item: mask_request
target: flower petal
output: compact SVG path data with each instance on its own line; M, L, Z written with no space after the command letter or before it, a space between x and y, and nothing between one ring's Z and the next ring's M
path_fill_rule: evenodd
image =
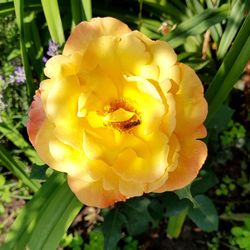
M28 117L29 117L27 123L27 130L29 137L30 140L33 146L34 146L36 138L37 135L46 118L46 116L44 112L40 95L40 91L38 90L35 95L34 98L34 99L29 110Z
M184 64L180 64L181 71L182 77L181 81L179 85L179 89L175 96L176 108L176 129L175 131L179 137L180 137L192 134L198 129L204 121L207 115L208 110L207 103L204 97L203 87L198 77L192 69Z
M105 208L112 205L116 202L121 201L123 201L127 198L121 194L116 190L118 189L110 190L104 190L101 179L100 181L92 182L85 182L75 177L68 175L68 182L69 186L74 193L81 202L86 205L91 206L102 208Z
M77 26L68 39L65 45L63 52L64 55L69 55L75 52L77 52L84 53L86 49L91 42L97 38L101 36L120 36L123 34L131 32L127 25L116 19L111 17L107 17L105 18L94 18L92 19L88 22L83 22L78 25Z
M158 192L173 191L182 188L191 183L197 176L200 169L204 163L207 156L207 149L206 145L202 141L196 140L190 140L190 139L180 144L182 149L180 153L179 163L177 167L173 172L169 172L169 176L165 184L154 192Z

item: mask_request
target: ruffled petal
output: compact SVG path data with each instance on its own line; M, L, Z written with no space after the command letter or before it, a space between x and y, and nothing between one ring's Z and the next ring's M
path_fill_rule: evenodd
M29 138L33 146L35 145L35 143L36 137L46 118L46 116L44 112L40 95L40 91L38 90L35 95L34 98L34 99L29 110L28 117L27 126L27 130Z
M75 177L68 175L68 182L69 186L74 193L81 202L86 205L91 206L102 208L105 208L112 205L117 202L122 201L123 201L127 198L119 192L118 189L109 190L105 190L103 187L102 181L89 182L85 182Z
M176 127L175 131L178 136L181 137L195 133L199 128L204 121L207 115L208 110L207 103L204 97L204 93L202 84L198 77L192 69L184 64L180 64L182 78L179 85L179 89L175 96L176 108Z
M63 52L64 55L69 55L74 53L75 52L79 52L83 54L90 43L94 40L101 36L120 36L127 33L131 32L127 25L116 19L111 17L106 17L104 18L94 18L92 19L88 22L83 22L78 25L77 26L68 39L65 45Z
M169 176L165 184L154 192L158 192L173 191L182 188L191 183L197 176L200 169L204 163L207 156L207 148L204 142L197 140L191 140L189 139L181 143L181 149L179 157L179 161L178 165L174 171L169 172Z

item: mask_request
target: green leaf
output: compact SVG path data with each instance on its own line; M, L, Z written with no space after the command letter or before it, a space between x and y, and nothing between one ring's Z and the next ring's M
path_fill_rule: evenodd
M212 202L207 196L203 195L198 195L194 197L196 201L199 205L199 208L190 208L188 214L188 215L193 222L204 231L209 232L213 231L218 230L218 224L219 220L218 215L213 203Z
M176 215L172 216L169 217L169 219L167 227L167 234L172 237L174 238L178 238L180 234L184 223L189 209L188 207L186 208Z
M81 0L71 0L71 4L72 20L72 29L74 29L74 27L82 21L82 5Z
M168 216L172 216L176 215L189 206L193 204L190 201L190 200L183 198L185 199L181 199L173 192L166 192L162 194L156 196L157 200L163 205L166 210L166 215Z
M206 93L206 98L208 102L209 106L209 111L206 123L209 124L216 113L219 109L222 104L226 99L233 87L236 82L242 73L245 66L250 57L250 28L249 30L250 24L250 13L249 13L243 24L235 40L233 45L229 51L220 67L215 76Z
M218 184L218 179L215 174L211 169L212 168L208 168L204 170L203 169L200 173L200 176L192 183L191 190L193 195L201 194L206 192L211 188L216 185L217 182Z
M5 3L1 3L0 16L5 16L10 14L14 14L15 12L14 3L12 2L7 2ZM24 7L25 11L30 11L37 10L41 9L41 5L40 2L36 1L27 1L29 2L25 2L25 6Z
M65 42L64 33L64 32L60 15L60 9L59 11L58 1L56 0L50 1L52 0L41 0L44 13L48 26L48 27L52 40L56 42L61 45Z
M126 202L122 204L121 205L121 209L120 211L126 216L127 220L125 225L127 229L129 234L133 236L133 235L137 235L142 233L148 229L149 224L152 220L151 216L150 216L148 208L150 203L150 200L146 198L140 197L141 198L136 198L130 199Z
M45 180L46 178L46 171L48 168L48 166L46 165L41 165L43 166L34 164L33 163L31 172L30 177L32 179Z
M13 249L20 250L24 249L35 250L45 250L47 249L52 250L56 249L62 237L72 221L81 208L82 205L70 190L63 174L54 173L42 187L34 196L30 202L24 207L12 226L5 243L0 249L1 250L6 250Z
M82 2L84 13L85 20L89 21L92 17L92 7L91 0L81 0Z
M126 218L120 211L119 207L116 207L116 208L112 210L105 216L104 221L102 226L104 237L104 250L115 250L118 242L122 237L122 228L125 222L126 222Z
M227 106L222 104L217 112L209 124L208 128L213 129L215 129L218 133L222 131L227 128L227 126L231 119L234 112L234 110Z
M3 165L4 166L8 169L27 186L33 191L36 192L39 188L40 185L34 181L30 180L29 176L28 175L24 170L25 169L25 165L21 162L13 158L13 157L1 144L0 147L0 160Z
M175 192L179 198L180 199L186 199L190 200L195 208L199 207L199 205L195 199L193 197L191 191L191 185L189 185L179 190L175 191Z
M27 54L25 44L26 44L24 32L24 21L23 23L24 17L24 0L14 0L15 14L16 14L17 24L19 29L20 35L20 44L22 60L24 68L26 78L28 97L29 95L29 100L31 101L35 92L35 85L33 81L33 79Z
M234 38L239 29L244 17L243 13L246 6L246 0L236 0L231 10L230 16L229 16L226 27L224 31L218 47L217 55L220 59L224 57L228 49L231 45Z
M226 18L228 13L229 8L227 4L223 5L219 8L213 9L208 9L201 13L179 24L176 29L170 32L165 36L161 39L167 41L175 48L185 43L187 37L189 36L202 34L204 32L209 28L217 23L221 22L222 20Z
M17 147L23 151L23 152L29 159L32 163L41 164L42 164L42 162L39 157L35 151L30 145L24 138L21 133L17 130L10 119L10 118L5 115L2 114L2 121L0 124L0 132Z
M43 69L44 65L42 61L43 52L43 48L41 44L38 27L35 21L36 15L34 11L33 12L29 12L28 15L25 16L24 21L24 30L26 45L27 50L30 61L32 64L38 78L40 81L43 74Z
M165 14L172 17L171 18L178 22L186 20L188 18L187 13L184 12L188 9L187 8L183 3L181 6L181 8L179 8L169 1L163 0L160 1L156 0L144 0L143 3L143 9L145 9L155 13L157 15L161 16L164 14Z

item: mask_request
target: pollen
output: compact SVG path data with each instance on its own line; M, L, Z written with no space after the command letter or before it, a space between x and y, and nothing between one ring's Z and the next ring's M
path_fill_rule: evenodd
M139 113L136 110L127 100L121 99L123 100L115 100L110 103L110 105L106 106L105 105L104 111L105 109L105 114L103 118L104 124L106 126L111 127L120 131L121 132L128 132L135 127L141 124L141 121Z

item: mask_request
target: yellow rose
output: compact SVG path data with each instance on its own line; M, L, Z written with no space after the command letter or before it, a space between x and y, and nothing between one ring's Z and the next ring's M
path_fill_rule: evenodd
M78 198L84 204L103 208L128 198L151 192L161 192L179 189L193 181L207 156L207 146L198 139L206 137L206 130L203 124L207 114L207 104L204 98L202 84L193 70L186 65L177 62L177 56L168 43L161 41L153 41L138 31L131 31L128 26L114 18L95 18L88 22L83 22L78 25L67 41L62 55L55 56L47 62L44 72L49 79L42 82L34 98L29 114L29 120L27 126L29 137L42 160L55 170L66 172L69 186Z

